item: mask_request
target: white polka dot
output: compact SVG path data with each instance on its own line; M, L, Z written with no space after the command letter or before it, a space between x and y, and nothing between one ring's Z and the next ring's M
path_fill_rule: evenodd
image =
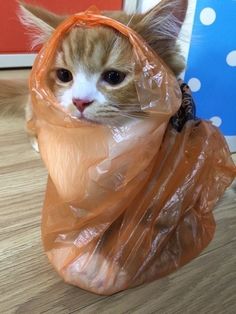
M206 7L208 8L204 8L201 12L200 15L200 19L202 23L203 24L208 26L209 25L213 24L215 22L216 18L216 14L215 10L209 7Z
M211 120L209 121L213 122L211 123L217 127L220 127L222 123L222 119L220 117L216 116L215 116L209 119Z
M199 79L195 78L191 78L188 82L188 84L192 92L196 92L200 90L201 86L201 83Z
M232 51L227 55L226 61L229 66L235 67L236 65L236 50Z

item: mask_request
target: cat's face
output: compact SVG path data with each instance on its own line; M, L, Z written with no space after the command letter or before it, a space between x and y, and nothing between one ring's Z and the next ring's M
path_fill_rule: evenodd
M132 58L133 53L132 47L127 39L113 30L107 27L85 28L75 27L67 35L58 49L54 65L49 72L49 80L51 88L61 106L70 114L74 117L80 119L84 119L95 122L108 124L141 116L143 115L141 111L134 82L134 78Z

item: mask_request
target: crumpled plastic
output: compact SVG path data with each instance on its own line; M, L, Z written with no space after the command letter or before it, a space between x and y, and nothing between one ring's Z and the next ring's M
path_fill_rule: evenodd
M196 119L187 98L182 95L177 80L165 64L135 32L122 24L95 12L88 11L71 16L59 26L39 54L33 67L30 83L33 111L33 117L27 126L37 134L41 156L49 172L45 201L42 213L42 236L44 248L51 263L66 282L98 294L107 295L157 279L174 271L194 258L207 246L213 237L215 229L215 221L212 212L216 203L236 175L236 171L226 143L219 130L209 122ZM47 83L46 78L58 45L65 34L73 27L95 27L101 25L111 27L122 33L133 46L136 84L142 110L150 114L148 119L136 119L122 126L99 125L75 119L63 110L57 102Z

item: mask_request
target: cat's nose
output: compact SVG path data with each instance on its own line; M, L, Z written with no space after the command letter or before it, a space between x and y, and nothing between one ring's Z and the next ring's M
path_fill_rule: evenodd
M82 113L85 109L87 107L93 103L93 101L91 101L84 99L73 98L73 103L80 112Z

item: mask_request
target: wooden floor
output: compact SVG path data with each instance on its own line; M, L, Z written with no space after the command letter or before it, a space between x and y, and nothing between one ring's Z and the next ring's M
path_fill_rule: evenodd
M207 249L200 256L177 272L156 282L109 297L102 297L94 295L64 283L51 267L43 251L40 238L40 211L43 200L47 174L38 154L32 150L25 133L23 119L2 119L0 121L0 246L0 313L24 313L28 314L41 313L59 314L76 313L159 313L164 314L179 313L236 314L236 184L229 188L215 210L215 215L217 222L217 231L214 239ZM23 76L17 72L17 76ZM14 72L11 76L15 76Z

